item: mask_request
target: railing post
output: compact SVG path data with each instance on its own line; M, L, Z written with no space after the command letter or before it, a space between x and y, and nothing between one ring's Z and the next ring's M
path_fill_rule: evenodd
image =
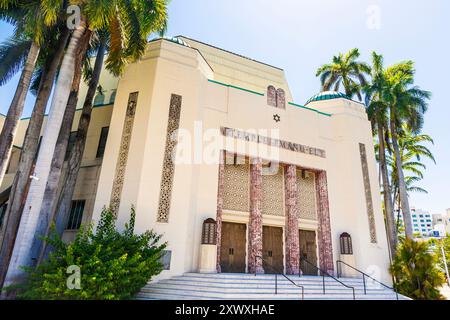
M367 294L366 289L365 275L363 272L363 280L364 292L365 296Z
M275 274L275 293L277 296L277 274Z
M326 274L322 273L323 283L323 294L325 294L325 275Z

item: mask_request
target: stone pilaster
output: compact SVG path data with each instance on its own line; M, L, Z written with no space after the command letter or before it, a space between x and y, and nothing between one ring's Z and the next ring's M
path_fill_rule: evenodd
M248 242L248 273L264 273L261 259L254 259L258 256L262 257L262 214L261 210L262 196L262 160L259 158L252 158L250 165L250 212Z
M221 151L220 156L218 170L218 184L217 199L216 222L216 233L217 257L216 268L218 273L222 272L221 271L220 261L221 257L221 238L222 232L221 234L222 223L223 203L224 187L225 151Z
M285 197L285 217L286 215L285 224L285 258L286 274L299 274L299 257L300 259L299 245L298 210L298 196L296 172L296 165L287 165L284 167Z
M318 225L318 237L319 259L319 265L321 269L326 271L331 274L334 274L333 254L332 247L332 240L330 220L328 194L326 171L321 171L316 173L316 195L317 203Z

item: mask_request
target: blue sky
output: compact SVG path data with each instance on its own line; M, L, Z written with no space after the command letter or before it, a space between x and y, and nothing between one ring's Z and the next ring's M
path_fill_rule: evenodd
M425 178L419 185L428 190L428 195L411 194L411 204L416 207L439 213L450 207L450 90L448 86L450 44L448 40L450 1L446 0L413 1L401 0L312 0L306 1L274 0L171 0L169 13L170 17L168 35L183 35L280 67L285 70L295 102L302 103L321 89L315 74L317 67L330 61L333 55L357 46L362 54L361 59L368 60L372 49L384 55L386 65L408 59L415 60L417 72L416 84L433 93L429 109L425 117L424 133L431 135L436 142L432 149L437 161L437 165L425 160L427 167ZM0 113L6 113L17 82L18 76L0 89ZM0 22L0 40L4 40L13 31L10 26ZM30 115L34 96L28 95L24 116Z

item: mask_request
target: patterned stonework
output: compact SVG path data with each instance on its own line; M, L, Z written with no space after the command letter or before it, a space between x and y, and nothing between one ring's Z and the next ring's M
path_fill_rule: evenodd
M366 203L368 219L369 226L370 238L371 243L375 243L377 242L375 222L373 205L371 189L370 182L368 167L365 145L361 143L359 143L360 156L361 160L362 171L365 194Z
M296 167L293 165L288 165L284 167L285 176L284 184L285 186L285 208L286 212L285 229L285 248L286 270L287 274L299 274L299 261L300 255L299 248L298 213L298 194L296 172Z
M267 104L270 106L276 107L277 100L276 99L276 90L274 86L270 85L267 89Z
M136 109L138 96L138 92L134 92L129 94L129 96L122 134L118 158L116 165L115 173L111 195L110 203L110 207L114 215L117 215L120 204L121 196L128 156L128 153L130 145Z
M224 171L224 181L223 208L227 210L240 211L245 212L249 212L249 163L244 163L242 164L226 164Z
M284 216L283 191L283 175L281 166L276 174L267 174L262 176L262 214L269 215Z
M313 173L309 172L304 172L304 177L302 176L302 172L300 169L297 173L298 197L298 204L299 208L298 212L299 218L304 219L313 220L317 220L316 205L316 198L315 177Z
M248 240L248 273L264 273L261 259L255 259L257 256L262 257L262 215L261 211L262 189L262 163L261 159L257 158L255 159L251 159L250 170L250 212Z
M334 271L331 229L330 221L329 208L328 193L326 171L321 171L316 173L316 193L318 213L318 237L319 259L319 265L321 269L333 275Z
M280 108L285 109L285 91L283 89L279 88L276 91L276 104L277 108Z
M224 151L221 151L218 172L218 182L217 199L216 222L216 232L217 241L216 239L217 248L217 252L216 269L219 274L221 271L220 261L221 259L221 248L222 222L224 190L224 174L225 170L224 161Z
M166 136L166 141L163 164L162 174L160 188L159 204L158 208L157 217L158 222L168 223L170 208L175 166L173 162L173 155L175 154L177 141L173 135L174 133L179 127L182 97L172 93L170 103L168 121Z

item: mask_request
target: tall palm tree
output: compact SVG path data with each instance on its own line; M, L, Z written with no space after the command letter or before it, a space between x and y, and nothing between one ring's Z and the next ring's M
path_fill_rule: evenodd
M321 78L320 79L323 91L333 90L338 91L342 85L346 95L350 98L356 94L360 102L362 98L360 91L361 87L367 85L366 76L371 73L370 66L363 62L356 60L360 57L359 49L355 48L344 54L340 53L336 56L333 56L332 63L321 66L316 72L316 76Z
M435 163L435 159L432 153L424 143L429 143L433 144L433 140L429 135L423 134L414 134L405 123L402 127L402 133L399 137L399 148L402 165L402 169L405 174L405 183L408 196L412 192L427 193L427 191L419 186L414 184L423 179L423 173L426 168L425 164L419 161L423 158L427 158L431 160ZM393 154L387 156L387 162L390 168L391 177L391 181L393 181L393 197L397 207L397 230L398 232L401 204L401 200L399 192L399 181L395 155Z
M410 214L410 209L406 183L402 165L399 142L399 136L402 130L402 123L406 122L413 133L419 133L423 124L423 116L427 109L427 103L431 96L430 92L422 90L418 86L413 86L414 82L414 75L415 73L413 61L407 61L388 68L385 73L386 85L383 94L383 100L389 105L389 127L390 133L397 171L399 196L405 225L405 236L412 238L413 234L412 222Z
M62 62L51 105L48 119L35 167L34 175L36 178L31 181L20 224L12 257L6 277L5 284L20 282L25 274L21 267L33 265L36 257L31 256L33 240L36 235L36 228L40 224L42 203L50 171L52 158L63 119L65 107L69 98L70 90L74 74L75 65L77 61L76 52L85 33L92 33L92 30L109 30L111 39L111 48L106 64L111 65L119 69L123 67L127 61L126 57L130 57L128 61L138 59L144 52L149 31L154 30L154 26L161 23L161 12L166 16L166 0L147 1L143 0L130 2L125 0L102 1L102 6L96 1L85 0L79 3L81 7L81 16L80 23L73 32L65 55ZM159 11L162 7L163 11Z
M26 58L23 63L23 67L19 81L13 98L9 107L3 127L0 134L0 183L2 182L11 154L13 141L16 134L19 121L23 111L26 96L29 89L33 73L39 54L41 45L44 39L44 34L47 27L55 25L60 11L59 1L34 1L28 0L24 1L6 0L0 0L0 7L2 11L0 16L4 19L14 24L16 28L16 32L15 36L18 38L24 37L30 39L30 46Z
M397 248L398 240L395 224L395 216L390 183L386 158L386 143L385 138L387 133L388 123L388 108L386 104L382 99L383 92L385 85L383 62L383 57L375 52L372 52L371 81L363 89L365 96L366 105L369 118L372 124L372 127L376 132L378 143L376 150L378 154L378 159L380 166L380 172L382 179L384 206L386 223L391 256L393 257Z

